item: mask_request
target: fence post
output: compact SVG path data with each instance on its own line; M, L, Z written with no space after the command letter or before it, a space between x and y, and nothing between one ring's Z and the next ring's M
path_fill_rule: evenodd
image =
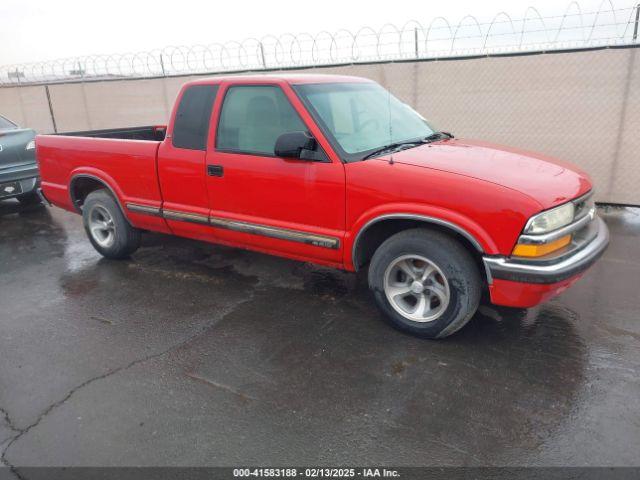
M264 50L262 42L259 42L259 48L261 56L262 64L263 68L266 69L266 63L265 59Z
M414 29L414 36L415 54L415 58L419 58L419 50L418 35L418 31L417 27L415 28Z
M162 76L165 77L166 77L165 67L163 58L163 54L161 52L160 57L160 63L162 72Z
M86 123L88 127L87 130L91 130L93 129L90 112L88 99L86 90L85 77L84 71L82 65L79 60L77 64L78 66L78 70L80 74L81 78L81 82L80 82L85 114Z
M16 69L16 75L18 83L18 94L20 109L20 111L22 115L22 121L21 123L25 125L25 126L29 124L28 123L23 98L21 84L19 71L17 67Z
M636 7L635 25L634 26L633 40L634 42L637 40L638 32L638 27L640 20L640 3L638 3Z
M45 90L49 108L50 115L52 122L54 133L58 133L57 128L55 117L53 109L52 102L49 89L49 85L45 85Z

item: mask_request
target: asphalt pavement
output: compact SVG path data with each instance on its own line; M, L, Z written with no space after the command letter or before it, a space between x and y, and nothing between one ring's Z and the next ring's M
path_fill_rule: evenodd
M640 209L604 208L599 210L613 234L609 250L578 284L552 301L527 311L484 306L464 330L443 341L417 339L389 328L373 304L364 277L283 259L167 236L146 234L141 249L128 261L102 260L86 239L79 216L46 206L23 208L13 201L0 202L0 448L3 464L12 466L369 465L421 466L426 465L640 465Z

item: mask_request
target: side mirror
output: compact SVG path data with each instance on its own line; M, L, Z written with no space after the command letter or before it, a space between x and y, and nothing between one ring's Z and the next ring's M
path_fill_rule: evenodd
M313 155L305 155L305 153L314 152L317 147L317 141L309 133L301 131L295 131L282 134L277 139L275 144L274 153L277 157L303 159L312 159Z

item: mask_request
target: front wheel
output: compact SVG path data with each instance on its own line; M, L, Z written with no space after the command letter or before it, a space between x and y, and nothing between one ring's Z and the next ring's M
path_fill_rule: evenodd
M454 238L440 232L419 228L404 231L390 237L376 251L371 261L369 271L369 284L377 304L395 328L426 338L442 338L452 334L464 326L472 317L478 308L482 289L481 277L477 265L470 253Z
M123 214L119 206L111 194L104 190L96 190L88 195L83 205L82 211L84 228L92 244L97 251L106 258L115 259L125 258L137 250L140 244L141 236L140 231L131 226Z

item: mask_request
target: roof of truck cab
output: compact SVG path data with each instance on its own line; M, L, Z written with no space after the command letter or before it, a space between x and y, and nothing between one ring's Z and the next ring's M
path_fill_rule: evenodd
M224 82L229 82L247 84L266 82L273 83L306 84L329 83L340 83L371 82L373 81L362 77L341 75L317 74L283 73L285 74L265 74L229 75L204 78L187 82L185 85L199 85L212 84Z

